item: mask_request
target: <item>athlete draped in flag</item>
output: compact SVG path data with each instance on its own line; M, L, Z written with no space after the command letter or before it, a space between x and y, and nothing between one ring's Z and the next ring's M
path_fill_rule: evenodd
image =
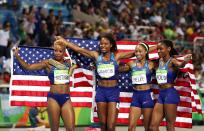
M28 64L19 56L18 51L20 49L16 48L14 51L14 54L17 60L18 60L22 67L28 70L35 70L46 69L48 73L48 79L49 77L51 87L47 97L48 97L48 112L51 130L52 131L58 131L60 119L60 115L62 117L66 130L74 131L74 121L75 123L74 111L71 103L70 94L69 83L69 79L73 71L76 67L76 65L71 65L71 63L67 61L64 60L65 49L66 49L65 45L61 43L56 41L54 44L54 58L41 61L42 62L32 64Z
M135 49L135 55L137 59L129 62L124 66L120 68L120 71L126 71L131 70L132 77L133 93L132 99L129 116L129 131L135 131L135 128L137 124L137 120L140 118L141 114L143 114L144 124L145 131L149 131L149 127L151 119L153 107L154 107L154 103L151 90L151 78L153 73L154 67L154 63L150 61L149 60L148 56L149 50L149 46L146 44L141 42L141 43L138 44Z
M191 54L185 55L184 57L184 61L180 62L174 58L173 57L172 59L173 55L177 55L177 53L173 47L173 45L172 41L168 40L163 40L158 43L157 47L159 58L159 65L156 71L156 78L160 89L159 96L157 102L154 107L152 115L152 118L150 126L150 130L153 131L158 131L159 129L160 122L165 118L167 123L167 130L169 131L173 131L175 130L174 125L176 118L177 104L179 103L180 99L179 95L175 88L174 87L174 82L177 76L178 70L179 68L184 66L191 58Z
M102 131L115 131L116 120L118 111L117 106L118 108L119 101L118 74L119 60L133 57L134 53L134 51L127 53L117 53L116 41L113 38L110 34L106 34L100 38L100 48L98 52L96 51L90 51L86 49L80 47L70 42L68 42L60 36L56 37L59 41L63 42L67 47L74 50L75 51L95 60L96 66L96 70L97 86L95 100L97 104L97 110L99 119L101 126Z

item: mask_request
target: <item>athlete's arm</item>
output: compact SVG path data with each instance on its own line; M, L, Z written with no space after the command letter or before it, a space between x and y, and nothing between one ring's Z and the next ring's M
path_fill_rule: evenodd
M116 54L116 60L119 60L126 59L130 58L134 56L134 51L129 51L131 52L120 52Z
M192 57L192 54L188 54L184 56L184 60L181 62L174 58L173 57L172 62L176 67L181 68L185 66Z
M22 67L27 70L39 70L47 67L47 61L45 60L38 63L30 64L26 63L19 55L19 53L18 55L19 49L17 48L15 49L14 50L14 55Z
M60 36L56 36L57 42L61 42L67 47L79 53L83 54L83 55L88 57L91 58L95 58L95 60L98 56L98 53L96 51L92 51L79 47L79 46L67 41L63 38Z

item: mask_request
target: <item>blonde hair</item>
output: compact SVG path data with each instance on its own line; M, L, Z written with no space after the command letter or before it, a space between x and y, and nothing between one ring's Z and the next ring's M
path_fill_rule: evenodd
M64 43L62 42L64 41L58 40L54 42L54 47L58 45L62 47L64 51L66 48L66 47Z

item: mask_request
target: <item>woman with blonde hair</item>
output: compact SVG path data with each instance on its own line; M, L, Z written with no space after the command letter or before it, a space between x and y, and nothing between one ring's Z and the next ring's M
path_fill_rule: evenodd
M51 131L58 131L60 120L60 116L61 116L64 123L64 125L67 131L74 131L74 126L75 120L74 111L71 102L70 96L69 79L73 71L76 67L76 65L71 65L71 63L64 60L64 56L66 48L65 48L64 44L58 41L56 41L53 48L54 50L54 57L51 59L47 59L42 61L38 63L30 64L26 63L19 55L19 50L18 48L14 49L14 55L22 67L27 70L36 70L45 69L47 70L47 74L50 81L50 90L48 93L47 99L48 107L48 112L49 120Z

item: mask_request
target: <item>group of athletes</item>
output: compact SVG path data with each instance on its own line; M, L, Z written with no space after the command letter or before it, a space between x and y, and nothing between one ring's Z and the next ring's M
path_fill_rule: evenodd
M131 75L133 91L132 101L130 108L128 130L132 131L136 130L137 122L141 115L143 115L143 122L145 131L158 131L160 123L165 117L167 124L167 131L175 131L174 125L176 118L177 105L180 100L178 93L174 87L174 83L178 73L178 69L184 66L191 58L190 54L184 56L184 60L182 63L173 57L178 53L174 49L172 41L166 40L159 41L156 46L150 47L145 42L139 42L134 51L126 52L117 52L116 42L111 34L106 34L100 37L100 42L98 51L91 51L80 47L70 42L59 36L57 36L53 46L54 50L54 57L51 59L44 60L34 64L29 64L24 61L19 54L19 48L14 49L14 55L21 65L24 68L28 70L35 70L46 69L48 73L48 79L49 77L51 87L47 97L48 107L48 114L51 131L58 131L60 119L60 115L62 117L66 131L73 131L75 126L75 117L70 97L69 78L74 70L78 66L72 64L68 61L64 61L64 54L67 47L87 57L91 58L95 61L97 84L95 99L97 106L97 111L101 129L103 131L115 131L115 129L118 112L119 97L120 91L118 87L118 74L122 71L131 71L132 77ZM153 100L151 88L151 80L153 76L156 78L159 88L159 95L156 102ZM148 59L148 53L156 49L157 49L159 57L158 63ZM123 59L127 59L135 56L137 60L132 60L123 66L119 66L119 61Z

